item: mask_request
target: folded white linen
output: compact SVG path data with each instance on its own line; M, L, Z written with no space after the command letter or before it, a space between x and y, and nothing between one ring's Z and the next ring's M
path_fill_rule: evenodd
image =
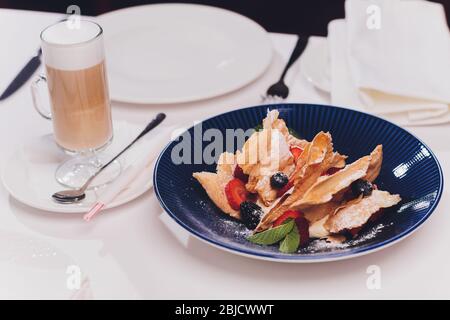
M402 125L424 125L450 122L450 34L446 23L444 11L441 5L418 0L346 0L346 20L335 20L330 23L328 29L328 37L331 63L332 103L363 110L377 114L385 115ZM368 19L380 19L373 25L368 25Z
M102 210L108 207L110 203L114 201L118 196L134 184L141 185L145 185L149 180L152 181L154 180L146 174L149 169L154 173L155 162L157 157L165 145L172 139L177 127L172 126L166 127L158 127L154 129L151 134L142 138L129 152L128 166L122 171L119 177L101 191L97 198L96 202L91 208L83 217L84 221L89 221Z
M331 91L331 102L335 105L346 106L358 110L363 110L363 101L361 101L358 90L355 86L350 71L349 63L347 57L347 49L346 45L347 41L346 24L345 20L339 19L330 22L328 26L328 45L330 56Z

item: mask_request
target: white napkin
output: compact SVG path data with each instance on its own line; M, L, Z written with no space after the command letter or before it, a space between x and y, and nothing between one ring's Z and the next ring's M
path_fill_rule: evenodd
M145 185L148 180L153 181L153 178L141 173L148 171L148 169L152 168L152 174L156 159L159 155L166 144L170 142L178 128L175 125L167 126L160 125L145 136L128 151L127 159L128 165L117 179L102 190L98 197L97 202L102 204L107 207L109 203L113 202L119 195L135 185Z
M445 14L442 5L418 0L346 0L346 20L336 20L329 23L328 31L331 65L332 91L331 96L333 104L347 106L377 114L388 115L393 120L404 125L423 125L450 122L450 35L445 18ZM368 28L368 19L374 18L379 11L379 29Z

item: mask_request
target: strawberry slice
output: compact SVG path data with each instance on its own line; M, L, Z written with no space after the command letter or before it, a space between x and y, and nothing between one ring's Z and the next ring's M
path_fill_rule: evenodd
M247 184L249 176L244 173L242 169L238 164L235 168L233 174L234 177L239 179Z
M295 219L295 222L300 235L300 246L302 246L306 244L310 241L309 232L309 222L303 215Z
M294 180L292 179L290 179L286 185L281 188L277 190L277 198L282 196L290 189L291 189L294 184Z
M240 210L240 205L242 202L247 200L248 195L248 191L246 190L244 182L237 178L231 179L225 187L225 192L228 202L233 209L236 210Z
M294 158L294 161L297 162L298 158L299 158L303 151L303 149L299 147L295 146L291 146L290 148L290 152L291 152Z
M362 229L362 225L361 227L356 227L348 230L349 233L351 234L352 238L356 237L361 230Z
M296 219L303 216L303 214L299 211L289 210L285 212L282 215L276 219L272 226L272 227L276 227L284 223L288 218Z

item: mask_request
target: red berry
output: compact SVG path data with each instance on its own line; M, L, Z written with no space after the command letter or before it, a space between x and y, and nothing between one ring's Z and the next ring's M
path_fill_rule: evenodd
M303 216L303 214L299 211L289 210L285 212L281 215L281 216L277 218L273 224L273 227L276 227L282 224L288 219L290 218L295 219Z
M300 238L300 246L302 246L308 243L310 239L309 236L309 221L305 218L302 216L301 216L295 219L295 221L299 232Z
M353 237L357 236L360 231L361 231L362 227L357 227L349 230L348 231L351 235Z
M228 183L225 187L225 192L228 202L230 205L234 210L238 210L240 209L240 205L242 202L247 200L248 195L248 191L246 190L244 182L239 179L235 178L231 180Z
M339 168L333 167L329 169L324 173L323 172L322 176L325 175L332 175L337 172L341 170L341 168Z
M378 211L371 215L370 219L369 217L369 222L374 222L378 220L383 214L384 210L383 209L379 209Z
M246 183L248 182L248 175L245 174L242 169L239 165L236 165L235 169L234 170L233 176L236 178L237 178Z
M294 183L293 179L290 179L287 184L283 187L277 190L277 197L281 197L283 195L290 189L291 189Z
M291 152L294 158L294 161L297 162L298 158L299 158L303 151L303 149L299 147L295 146L291 146L290 148L290 152Z

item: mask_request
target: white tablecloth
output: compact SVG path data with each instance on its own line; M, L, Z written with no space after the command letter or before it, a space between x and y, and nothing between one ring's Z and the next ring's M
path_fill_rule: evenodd
M224 252L191 237L162 213L153 191L149 191L136 200L118 208L106 211L91 223L85 223L79 215L52 214L28 207L16 201L0 185L0 298L69 298L73 297L114 298L136 298L281 299L347 298L450 298L450 256L448 248L450 238L449 191L445 189L440 205L434 214L413 236L391 247L376 253L354 259L331 263L300 265L258 261ZM113 117L143 124L157 112L164 111L168 115L167 124L191 125L195 121L229 110L260 103L261 94L276 80L296 40L293 35L271 34L276 54L272 65L262 77L238 91L213 99L189 104L140 106L113 103ZM2 9L0 13L0 90L3 90L39 46L39 32L45 26L57 20L61 15ZM51 125L34 112L28 86L24 87L12 97L0 103L0 166L4 165L7 158L20 143L30 138L51 132ZM450 145L448 141L450 127L444 125L429 127L408 128L434 150L443 166L445 178L450 181ZM328 103L328 97L315 89L298 73L298 62L288 75L288 82L291 87L291 102ZM374 290L367 287L367 268L372 265L379 266L381 273L381 289ZM79 270L83 280L82 291L73 290L73 280Z

